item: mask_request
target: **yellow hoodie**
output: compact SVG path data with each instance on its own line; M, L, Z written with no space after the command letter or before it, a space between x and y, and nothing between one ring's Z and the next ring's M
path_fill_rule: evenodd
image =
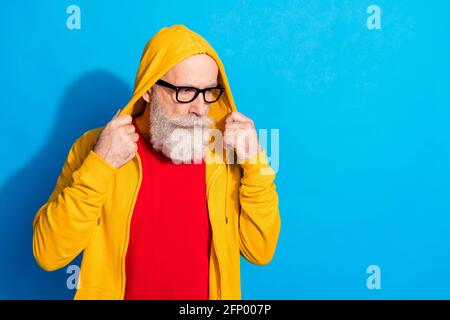
M76 299L123 299L125 287L125 257L129 239L130 222L142 177L141 161L138 155L119 169L112 166L92 151L102 127L85 132L72 145L55 187L47 202L38 211L33 222L33 254L39 265L48 272L65 266L84 250ZM274 183L275 174L268 164L267 157L263 149L255 159L257 164L226 164L211 151L206 156L206 174L208 209L212 232L209 273L209 299L241 299L240 280L240 253L253 264L266 265L273 257L278 239L281 223L278 206L278 197ZM209 114L215 121L215 127L223 131L224 119L228 113L236 109L222 62L215 51L204 38L182 25L174 25L160 30L147 44L143 53L135 82L134 95L119 114L130 114L135 117L143 112L144 106L142 95L152 87L154 83L179 62L195 54L206 53L214 59L219 68L219 82L226 88L223 97L210 108Z

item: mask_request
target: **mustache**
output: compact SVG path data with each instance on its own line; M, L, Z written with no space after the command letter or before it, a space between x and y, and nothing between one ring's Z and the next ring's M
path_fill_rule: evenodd
M206 116L198 116L194 114L187 114L189 115L181 116L166 116L166 118L167 122L171 124L172 126L182 128L195 128L193 127L202 128L206 128L212 125L213 121L210 117Z
M169 115L164 112L163 108L156 95L153 93L151 98L152 102L151 117L155 120L162 122L162 127L173 128L179 128L188 129L199 128L203 129L211 126L215 121L207 115L199 116L195 114L190 113L185 115L177 116Z

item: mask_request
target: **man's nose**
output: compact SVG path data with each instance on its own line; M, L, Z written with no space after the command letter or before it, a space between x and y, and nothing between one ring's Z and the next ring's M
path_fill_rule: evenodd
M190 107L189 111L199 116L203 116L206 115L208 107L208 104L204 102L204 99L202 94L200 93L196 98L195 100L190 103Z

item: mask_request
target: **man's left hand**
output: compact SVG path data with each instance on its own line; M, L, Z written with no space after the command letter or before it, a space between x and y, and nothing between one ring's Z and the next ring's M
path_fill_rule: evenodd
M228 115L225 121L225 128L223 142L223 147L229 146L233 148L240 160L245 160L256 155L261 151L256 130L253 121L239 112L235 111Z

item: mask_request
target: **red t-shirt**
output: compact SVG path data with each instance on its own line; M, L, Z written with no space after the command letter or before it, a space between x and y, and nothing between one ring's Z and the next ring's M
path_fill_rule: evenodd
M139 132L134 121L133 122L139 135L138 151L142 164L142 182L135 205L130 228L130 236L126 260L126 286L125 299L132 299L179 300L208 299L208 282L211 229L209 221L206 196L205 163L199 164L175 164L167 157L153 149L152 144Z

